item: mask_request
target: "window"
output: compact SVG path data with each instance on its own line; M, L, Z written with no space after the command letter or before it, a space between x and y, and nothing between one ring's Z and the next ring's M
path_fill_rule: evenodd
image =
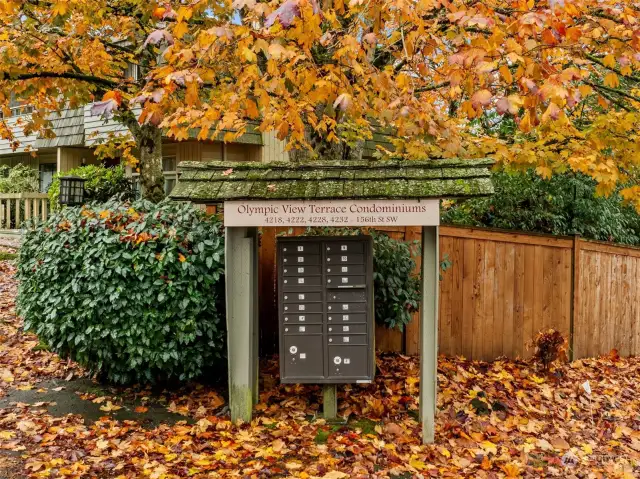
M169 195L175 186L178 180L177 169L177 160L175 156L169 156L167 157L163 157L162 162L162 166L164 178L164 189L165 195ZM139 173L132 173L132 180L137 197L140 198L142 190L140 183Z
M40 193L47 193L53 179L53 176L56 170L56 164L52 163L45 164L40 164L39 169Z
M5 115L4 112L0 111L0 119L14 117L29 114L33 112L34 110L33 106L25 104L24 102L17 100L12 94L9 104L9 109L10 111L8 115Z
M169 157L163 157L164 188L166 195L169 195L175 186L177 182L177 160L175 156L171 156Z
M139 80L140 76L140 65L131 63L127 63L127 68L125 73L125 77L130 79L136 82Z

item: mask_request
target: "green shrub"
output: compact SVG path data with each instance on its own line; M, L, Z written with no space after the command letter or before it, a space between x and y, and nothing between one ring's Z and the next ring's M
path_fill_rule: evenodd
M443 210L442 223L469 226L481 226L560 235L571 235L578 234L586 238L636 245L640 244L640 216L634 208L624 205L620 196L616 194L606 197L596 195L596 182L584 175L558 174L549 179L543 179L532 170L525 172L510 172L499 170L491 174L496 193L490 197L455 201L452 207Z
M38 171L26 165L18 164L12 168L5 165L0 165L0 193L39 192L39 175Z
M99 202L105 202L115 197L125 201L135 199L135 191L132 182L126 175L125 168L121 165L114 167L106 167L99 165L86 165L61 173L55 175L48 192L51 209L53 210L59 207L58 201L60 186L60 182L59 178L62 176L76 176L85 179L85 199L88 203L92 201Z
M417 252L418 247L416 243L408 243L391 238L385 234L372 230L364 231L359 228L307 228L304 235L311 236L326 235L333 236L370 234L373 238L373 249L375 318L377 323L385 326L390 329L396 328L402 331L412 318L412 314L418 310L421 297L421 291L420 276L413 273L416 265L412 254Z
M19 258L18 275L20 282L17 307L25 322L25 328L37 334L41 341L63 357L70 357L97 373L100 377L116 383L151 382L177 379L186 380L202 375L205 370L218 366L225 349L225 333L223 304L224 242L221 223L189 204L166 202L155 204L142 200L131 203L112 200L105 204L93 204L83 207L68 207L53 213L47 221L26 232Z
M420 276L413 274L416 264L413 258L411 244L393 239L382 233L371 231L374 241L374 273L375 313L376 321L391 329L396 328L402 331L412 318L412 314L418 310L421 297L421 289Z

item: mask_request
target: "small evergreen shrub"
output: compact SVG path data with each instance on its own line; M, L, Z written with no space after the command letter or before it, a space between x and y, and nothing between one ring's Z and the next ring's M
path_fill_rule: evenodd
M20 281L17 305L19 314L25 318L25 329L33 332L54 351L64 357L70 357L111 382L120 383L186 380L200 376L208 369L218 366L225 350L224 273L224 242L222 226L215 218L209 217L192 205L168 202L154 204L143 200L130 203L113 200L105 204L95 204L74 208L70 207L54 212L47 221L26 232L19 258L18 277Z
M56 209L60 206L58 202L60 187L60 176L76 176L85 179L85 199L88 203L92 201L99 202L105 202L115 197L124 201L135 199L135 192L133 184L130 179L126 175L125 168L121 165L114 167L107 167L100 165L86 165L61 173L56 174L48 191L50 205L52 210Z
M412 314L418 310L421 298L421 285L419 275L413 274L416 264L413 258L411 244L393 239L382 233L371 231L374 241L374 272L375 312L376 321L390 329L396 328L402 331L407 324L412 320Z

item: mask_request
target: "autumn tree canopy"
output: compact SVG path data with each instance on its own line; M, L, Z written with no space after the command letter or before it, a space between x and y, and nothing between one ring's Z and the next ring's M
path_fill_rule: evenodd
M163 128L168 135L182 140L195 130L200 138L218 138L223 130L228 141L241 134L249 121L259 121L261 131L275 131L295 152L346 159L358 156L363 140L380 131L390 134L396 149L379 153L410 158L490 155L511 166L535 167L542 176L568 171L582 172L597 180L599 193L606 193L623 184L622 195L640 207L640 187L636 183L640 154L638 135L640 124L640 2L605 0L456 0L372 1L356 0L215 1L67 0L0 0L0 71L5 73L0 88L6 100L10 91L37 107L30 128L46 128L45 111L63 104L103 99L102 108L126 121L143 152L151 136ZM121 74L127 62L139 62L145 74L135 83Z

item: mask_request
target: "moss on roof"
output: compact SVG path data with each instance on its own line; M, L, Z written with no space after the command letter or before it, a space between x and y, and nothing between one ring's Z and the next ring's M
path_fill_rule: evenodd
M489 169L494 162L490 159L483 159L399 160L344 162L320 161L301 164L286 162L260 163L250 162L182 162L179 166L181 173L180 179L170 196L174 199L213 203L228 200L303 199L400 199L473 197L491 195L493 191Z

